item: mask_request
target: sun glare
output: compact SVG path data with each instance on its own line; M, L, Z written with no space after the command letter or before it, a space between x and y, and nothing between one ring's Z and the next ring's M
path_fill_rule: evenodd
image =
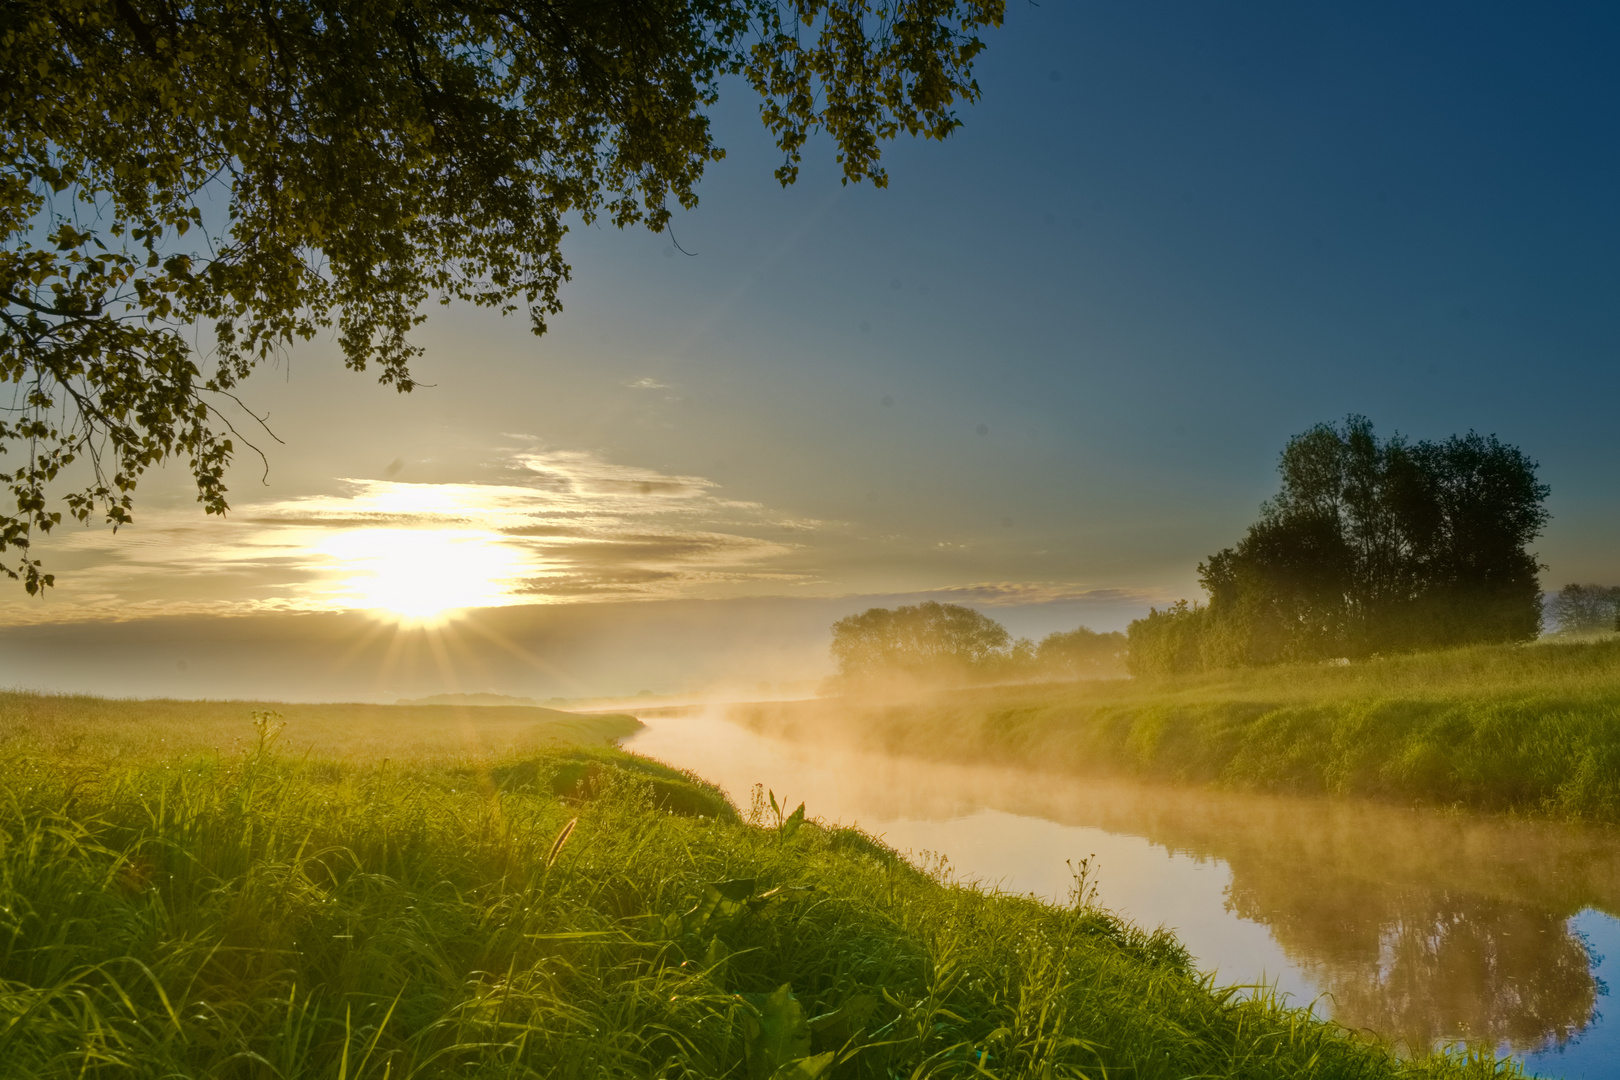
M343 603L389 615L402 622L423 623L439 622L458 609L509 603L513 582L527 569L522 555L488 533L463 530L439 530L368 528L345 532L323 544L324 552L338 563L340 576L334 583Z

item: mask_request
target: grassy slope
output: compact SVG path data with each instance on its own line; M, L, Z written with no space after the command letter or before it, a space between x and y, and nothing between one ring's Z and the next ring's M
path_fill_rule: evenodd
M800 737L849 738L890 750L963 760L995 760L1061 770L1098 771L1246 789L1338 794L1614 821L1620 820L1620 640L1590 643L1481 648L1387 659L1346 667L1289 667L1218 673L1177 680L990 688L904 701L850 700L747 707L736 715L757 728Z
M642 724L627 714L583 715L536 707L401 706L341 703L317 704L239 701L192 701L119 699L0 691L0 743L21 740L46 753L110 760L151 760L203 749L236 754L252 738L254 713L273 711L285 726L280 738L282 752L338 758L375 758L441 760L447 756L480 758L546 742L565 744L599 743L633 734Z
M544 749L479 759L289 758L255 745L232 755L182 748L120 762L44 751L38 730L0 745L0 1076L240 1077L579 1076L809 1077L841 1051L833 1076L1255 1076L1487 1076L1499 1068L1488 1060L1400 1062L1384 1048L1296 1012L1209 992L1169 937L1144 935L1108 915L942 885L859 833L806 826L791 834L736 819L700 781L608 749Z

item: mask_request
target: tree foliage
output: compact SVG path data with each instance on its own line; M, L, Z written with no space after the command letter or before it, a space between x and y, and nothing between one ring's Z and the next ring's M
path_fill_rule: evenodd
M1070 631L1053 632L1042 639L1033 654L1033 664L1038 673L1045 678L1063 680L1116 677L1124 674L1127 648L1127 636L1119 632L1098 632L1082 626Z
M187 457L205 511L226 510L225 472L239 440L221 409L253 368L289 344L333 327L347 364L405 392L413 386L411 333L428 298L525 311L540 334L570 273L560 247L570 222L667 227L674 206L693 207L704 166L722 157L706 116L728 78L751 88L784 159L776 177L791 184L810 135L829 133L845 180L885 184L881 144L902 133L944 139L959 123L952 107L979 97L972 70L983 28L1000 24L1005 0L512 0L487 4L468 0L9 0L0 14L0 379L14 391L0 425L14 510L0 513L0 567L34 593L52 582L29 552L35 537L63 520L46 502L53 483L69 485L63 508L72 519L130 522L133 490L144 471L172 456Z
M834 623L831 651L838 664L840 680L847 684L876 680L913 679L939 683L979 683L1120 677L1125 673L1125 634L1099 633L1085 627L1049 634L1037 644L1025 638L1014 639L1001 623L973 609L957 605L927 602L895 609L872 608Z
M1472 432L1437 442L1377 438L1368 419L1351 415L1342 426L1319 425L1289 441L1280 459L1281 488L1238 544L1216 553L1198 567L1208 607L1180 605L1131 625L1131 667L1139 673L1322 659L1472 643L1526 640L1539 633L1541 622L1539 567L1528 547L1546 524L1548 487L1536 479L1536 465L1518 449Z
M1145 618L1132 621L1128 629L1127 669L1134 676L1150 676L1199 671L1213 665L1208 608L1181 599L1162 610L1153 607Z
M999 622L965 606L930 601L894 609L876 608L840 620L833 625L831 651L838 664L840 676L847 680L902 675L964 675L985 669L1006 654L1013 643L1008 631Z
M1548 611L1559 633L1578 634L1620 630L1620 586L1607 587L1594 584L1570 584L1563 587L1550 601Z

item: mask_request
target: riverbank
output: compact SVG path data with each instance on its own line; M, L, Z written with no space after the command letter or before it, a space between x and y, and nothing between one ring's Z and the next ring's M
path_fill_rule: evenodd
M10 737L0 756L0 1076L715 1076L796 1078L890 1076L1493 1076L1512 1071L1487 1059L1399 1059L1387 1046L1273 1002L1210 989L1169 934L1147 934L1106 912L951 886L855 830L824 829L764 804L740 816L703 781L607 748L559 748L405 763L376 754L338 758L280 753L275 720L262 714L233 754L187 746L120 764Z
M947 851L957 876L1061 902L1069 889L1065 860L1089 856L1098 873L1098 903L1145 926L1171 926L1197 966L1223 983L1266 983L1344 1024L1415 1048L1460 1043L1510 1050L1530 1071L1596 1080L1620 1075L1620 1027L1604 1004L1620 963L1620 831L1610 826L1400 807L1363 800L1236 792L1102 777L1067 777L1012 767L956 763L772 739L711 716L650 720L625 748L695 771L743 797L756 780L807 799L829 820L858 824L901 852Z
M1056 772L1112 775L1241 790L1353 796L1411 805L1452 806L1547 817L1620 822L1620 641L1485 647L1345 664L1239 670L1155 681L1121 680L969 689L903 699L858 697L734 707L728 715L754 729L801 741L826 740L942 760L1000 763Z

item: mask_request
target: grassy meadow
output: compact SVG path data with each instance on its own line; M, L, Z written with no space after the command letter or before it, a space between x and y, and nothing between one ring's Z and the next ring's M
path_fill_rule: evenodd
M741 813L702 780L609 747L618 718L499 717L493 709L437 720L412 710L278 706L286 725L260 705L108 702L10 695L0 725L0 1077L733 1077L748 1080L830 1077L1483 1077L1513 1072L1487 1057L1399 1057L1387 1046L1261 997L1211 989L1170 935L1145 933L1088 903L1083 875L1067 908L951 884L945 865L919 870L859 831L827 829L759 799ZM555 738L566 724L579 724L571 745Z
M22 746L64 761L152 761L207 752L238 756L254 737L254 716L272 711L279 726L278 749L284 755L350 760L479 760L546 743L573 744L598 743L627 736L642 728L640 722L628 714L578 714L537 707L493 707L434 705L394 705L103 698L0 691L0 745Z
M837 699L736 707L731 716L756 729L802 740L834 739L892 752L971 762L990 761L1061 772L1100 773L1245 790L1356 796L1397 802L1612 822L1620 821L1620 639L1483 647L1391 657L1353 664L1239 669L1182 677L986 687L921 695L849 694Z

